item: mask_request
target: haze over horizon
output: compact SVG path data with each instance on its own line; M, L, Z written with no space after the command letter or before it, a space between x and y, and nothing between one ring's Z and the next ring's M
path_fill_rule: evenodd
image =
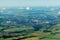
M28 7L33 7L38 6L36 7L45 6L60 6L60 0L0 0L0 7L14 7L18 6L21 7L25 7L30 6Z

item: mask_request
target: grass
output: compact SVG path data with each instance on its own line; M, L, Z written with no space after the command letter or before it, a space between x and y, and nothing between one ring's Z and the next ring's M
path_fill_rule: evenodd
M43 32L43 30L47 30L45 28L44 29L43 28L37 31L33 31L33 32L31 32L32 30L34 30L34 28L18 28L18 27L9 28L9 29L4 30L4 32L7 32L8 33L8 32L14 32L14 31L23 31L23 33L19 33L19 34L22 34L22 35L19 35L17 37L5 38L6 39L0 38L0 40L13 40L13 39L19 39L19 38L22 38L23 40L60 40L60 25L57 25L56 27L54 26L54 28L53 29L48 29L51 30L52 32ZM24 32L23 30L26 30L26 32ZM56 29L58 29L57 31ZM23 35L24 33L25 35ZM30 30L31 30L31 31Z

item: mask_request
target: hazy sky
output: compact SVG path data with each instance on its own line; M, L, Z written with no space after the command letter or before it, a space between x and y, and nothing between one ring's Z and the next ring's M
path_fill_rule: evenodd
M0 0L0 7L4 7L15 6L60 6L60 0Z

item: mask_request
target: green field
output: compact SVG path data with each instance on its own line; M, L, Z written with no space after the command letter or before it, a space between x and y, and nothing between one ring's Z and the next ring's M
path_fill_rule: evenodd
M0 27L0 30L1 32L0 32L0 40L60 40L60 24L54 25L53 28L46 29L45 27L41 28L40 30L37 31L34 31L34 28L33 27L24 27L22 28L22 27L15 27L15 26L11 26L11 27L5 29L5 27ZM46 30L49 30L49 31L46 31ZM2 29L4 29L3 31ZM2 31L1 30L2 30Z

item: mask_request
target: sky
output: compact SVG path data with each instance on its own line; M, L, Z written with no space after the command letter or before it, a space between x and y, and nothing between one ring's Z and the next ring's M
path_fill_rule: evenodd
M7 7L20 6L20 7L27 6L35 6L33 7L37 6L39 7L40 6L60 6L60 0L0 0L0 7Z

